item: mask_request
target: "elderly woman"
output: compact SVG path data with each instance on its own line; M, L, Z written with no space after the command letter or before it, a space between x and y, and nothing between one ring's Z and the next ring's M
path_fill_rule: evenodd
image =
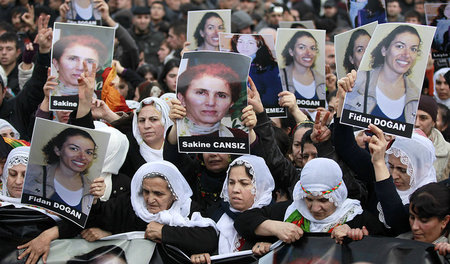
M341 242L351 228L364 227L374 234L382 234L384 229L381 223L373 216L362 209L359 201L347 198L347 189L342 177L342 172L338 164L334 160L323 158L317 158L308 162L302 170L300 179L295 185L293 194L294 200L275 204L259 209L250 210L238 216L235 221L236 230L246 239L252 241L273 241L277 239L290 243L300 239L304 232L324 232L331 233L331 237L335 238L337 242ZM252 250L258 254L265 254L269 249L270 243L263 242L255 245Z
M3 185L2 192L3 197L7 197L16 198L16 203L20 199L22 192L25 175L26 167L28 163L28 159L30 150L30 147L23 146L15 148L10 152L3 167L2 182Z
M0 119L0 135L3 137L11 138L16 139L20 139L20 135L19 133L10 123L3 119Z
M51 95L78 95L78 80L83 70L83 62L87 63L90 73L94 65L101 67L104 61L108 58L106 46L98 39L90 35L73 35L60 38L53 46L53 54L52 63L58 73L58 88Z
M415 118L414 112L416 111L420 94L420 90L412 81L408 76L416 62L416 58L420 55L421 38L418 32L414 27L407 25L401 25L392 30L377 46L371 53L372 60L371 64L372 70L367 72L363 71L358 74L353 91L348 94L346 99L344 108L350 110L407 123L414 124Z
M194 37L197 43L197 50L206 50L219 51L219 32L225 32L224 22L218 13L214 12L207 12L202 18L196 29L194 33Z
M227 172L227 176L223 184L221 196L223 200L215 210L211 210L210 214L217 223L217 228L220 232L218 248L218 254L224 254L249 249L254 245L251 242L244 239L240 236L234 227L234 221L238 215L247 210L255 208L260 208L269 204L272 199L272 192L275 187L275 182L265 162L262 158L251 155L245 155L233 161L230 165ZM191 256L192 263L206 263L209 259L209 254L200 254Z
M120 199L111 199L104 203L99 203L93 207L88 224L102 229L114 234L132 231L145 231L145 237L158 243L160 249L160 243L174 245L188 254L193 254L206 251L212 253L217 247L217 234L214 227L214 223L211 219L202 218L198 212L194 212L191 201L192 191L183 176L174 165L166 161L155 161L143 165L133 177L131 185L131 196L126 197L122 196ZM95 240L102 237L96 237L88 240Z
M297 31L286 45L282 52L286 67L281 70L281 80L285 88L289 91L295 94L296 98L301 99L326 100L325 85L325 80L324 76L314 69L316 59L319 52L317 41L312 34L306 31Z
M231 68L221 63L212 63L210 64L202 64L190 67L179 76L178 83L177 96L183 106L186 110L186 116L178 124L178 131L181 136L201 135L225 137L236 137L243 138L247 137L247 133L239 129L227 127L221 123L223 117L228 114L230 109L239 98L243 87L238 74Z

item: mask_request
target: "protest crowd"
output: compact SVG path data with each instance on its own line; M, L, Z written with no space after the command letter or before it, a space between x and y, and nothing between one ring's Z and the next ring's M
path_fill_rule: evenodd
M385 236L434 244L435 251L443 261L450 253L450 45L447 31L441 44L425 48L427 39L413 25L440 26L444 20L450 21L450 3L436 1L438 13L430 23L426 22L424 0L349 1L273 0L64 0L0 0L0 151L2 168L0 203L0 240L4 246L0 259L13 252L15 260L30 263L45 262L56 250L54 242L63 239L82 239L93 242L112 235L143 230L143 238L156 243L153 263L172 263L164 245L171 245L183 251L193 263L211 263L212 256L248 250L258 257L267 254L274 242L294 243L310 232L325 232L338 244L361 240L366 236ZM387 44L380 41L379 53L385 59L371 69L357 70L372 33L355 34L352 45L338 50L335 36L377 20L382 24L401 23ZM246 55L251 75L229 62L206 58L224 52L219 44L219 32L260 35L232 37L229 50ZM115 30L111 45L84 32L63 37L65 24L102 26ZM299 32L315 29L324 32L324 42L314 33L290 35L280 56L274 55L282 22L292 22L288 27ZM188 20L191 11L204 11L198 27ZM75 95L76 101L57 101L53 96ZM350 6L366 2L362 9L352 14ZM372 80L378 81L375 97L370 97ZM323 73L316 70L319 55L324 61ZM409 74L420 58L423 70ZM254 51L244 50L241 45L258 43ZM240 127L222 120L229 117L240 122ZM231 10L231 17L225 20L220 10ZM235 138L239 141L214 142L220 138ZM345 97L365 89L366 95ZM205 50L213 51L202 57L195 56ZM403 126L405 131L396 134L394 128ZM356 123L341 122L344 115ZM188 67L197 59L207 62ZM286 61L279 70L276 59ZM346 70L338 79L338 67ZM260 73L267 73L267 79L258 79ZM371 122L379 115L384 122ZM386 108L401 114L387 114ZM370 120L364 125L357 125L362 120ZM397 72L398 80L389 79ZM284 111L285 116L273 114ZM365 45L358 43L367 38Z

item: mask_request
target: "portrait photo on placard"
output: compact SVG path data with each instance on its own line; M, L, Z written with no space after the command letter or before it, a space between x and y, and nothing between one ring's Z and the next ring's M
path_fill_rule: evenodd
M275 50L275 44L272 35L242 34L220 33L220 51L224 51L238 53L249 56L252 58L249 74L255 84L266 112L271 117L286 117L287 113L285 108L279 106L278 94L283 91L281 84Z
M187 41L191 43L187 48L192 51L219 51L219 32L227 33L231 33L231 10L204 10L200 11L188 11L187 37Z
M38 118L34 127L28 166L26 172L21 203L39 206L54 212L72 221L78 225L84 227L91 208L94 196L90 194L90 187L101 174L107 146L109 139L109 134L104 132L60 123Z
M434 37L432 47L432 52L433 58L450 58L450 3L427 3L424 5L425 9L426 21L427 25L434 26L436 27L436 31Z
M297 99L297 105L301 108L315 109L319 107L325 107L326 99L325 70L325 30L299 29L291 29L279 28L277 31L276 54L280 71L280 76L282 84L284 90L294 93Z
M372 23L353 29L337 35L335 35L334 40L336 60L336 66L337 78L338 80L344 77L353 70L357 71L361 62L363 56L372 36L375 29L378 23L373 21Z
M72 0L68 3L69 9L66 14L66 18L69 23L87 24L100 25L101 21L101 15L98 9L95 8L96 4L93 0Z
M309 20L305 20L303 21L280 21L279 23L279 27L282 28L295 28L312 29L316 29L314 22L315 21Z
M242 112L247 105L247 82L251 59L250 57L242 54L225 52L201 51L203 52L185 52L181 61L177 82L177 98L186 110L186 115L176 121L179 152L205 152L239 154L249 153L249 142L248 129L242 122Z
M56 77L57 86L50 94L50 111L67 110L76 110L78 103L78 94L79 80L81 75L84 71L84 64L86 65L89 72L95 71L99 76L104 69L111 66L113 55L115 28L88 25L61 23L54 23L52 51L51 58L51 75Z
M370 122L380 127L384 132L407 137L411 137L413 131L418 104L420 96L429 53L435 28L431 27L405 23L385 23L377 26L360 64L352 92L346 94L340 122L366 129Z
M347 4L347 8L351 23L354 28L358 27L377 21L379 24L387 22L386 9L386 4L385 0L346 0Z

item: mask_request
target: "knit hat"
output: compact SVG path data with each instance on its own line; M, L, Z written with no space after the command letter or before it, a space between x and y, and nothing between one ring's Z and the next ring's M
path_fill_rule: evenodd
M240 11L235 11L232 15L232 23L235 28L234 27L233 32L238 33L239 33L239 31L250 26L253 30L254 23L253 25L253 21L249 14L248 15L245 11L239 10Z
M418 110L420 110L424 111L429 114L434 122L436 122L436 119L438 110L438 106L436 101L430 96L426 95L422 95L419 102Z

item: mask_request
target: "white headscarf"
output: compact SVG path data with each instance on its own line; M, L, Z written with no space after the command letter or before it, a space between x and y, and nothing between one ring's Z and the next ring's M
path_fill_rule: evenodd
M105 180L106 187L104 195L101 198L102 201L107 201L111 195L112 187L112 174L118 174L119 170L123 164L127 155L129 147L129 142L126 136L118 130L112 127L105 127L97 128L98 131L109 132L110 136L106 152L104 163L102 169L101 175Z
M131 184L131 203L136 215L147 223L153 221L171 226L200 227L215 226L214 221L208 218L202 218L199 212L194 212L190 220L189 220L188 216L190 212L192 191L186 180L176 167L171 163L163 160L143 164L137 171L133 177ZM142 193L142 184L144 179L150 177L155 177L160 176L164 178L167 182L170 190L176 199L168 210L164 210L155 214L149 212Z
M7 127L11 128L14 134L14 139L20 139L20 133L7 121L3 119L0 119L0 130L6 127Z
M169 113L170 109L166 102L161 99L154 97L147 97L141 101L139 107L135 110L132 123L132 128L133 134L140 148L140 153L144 159L148 162L158 160L162 160L162 150L157 150L153 149L145 143L140 134L138 126L138 115L144 106L148 105L153 104L157 110L161 113L161 122L164 126L164 138L168 128L173 124L169 117Z
M414 132L411 139L402 137L396 137L391 147L386 152L386 164L388 167L388 155L391 154L399 158L402 164L407 165L407 173L410 177L410 187L408 190L404 191L397 190L403 204L409 204L409 196L420 187L431 182L436 182L436 172L433 164L436 158L435 155L435 150L432 142L426 137Z
M272 199L272 191L274 190L275 186L274 180L263 158L252 155L244 155L235 160L230 164L227 172L227 176L224 182L221 197L227 202L229 202L228 187L228 182L230 170L234 166L243 165L248 169L252 177L252 182L253 186L252 193L255 195L253 205L248 209L260 208L269 204ZM239 236L233 225L235 221L229 217L225 212L217 223L217 227L220 233L219 240L219 254L230 253L236 251L239 246L238 244L239 240ZM234 212L239 212L235 209L230 206L230 210Z
M434 73L433 80L434 89L433 94L434 92L434 99L438 102L436 103L441 103L445 105L450 108L450 98L445 100L441 100L438 96L436 89L436 81L442 76L443 78L445 74L449 71L450 71L450 68L442 68L440 69Z
M7 196L9 197L10 195L7 188L8 172L9 169L16 165L21 164L25 165L25 167L28 163L29 154L30 150L30 147L26 146L22 146L20 147L14 148L9 154L6 161L3 169L2 180L3 184L2 195ZM19 203L21 199L17 198L16 198Z
M344 224L363 212L360 202L357 200L347 198L347 189L342 177L342 171L338 164L333 160L325 158L317 158L308 162L302 170L300 179L296 184L294 188L293 195L294 201L287 209L284 217L285 221L296 209L305 218L310 221L310 232L327 232L337 225ZM316 196L322 195L336 206L336 210L329 216L321 220L315 219L308 208L304 200L309 194Z

